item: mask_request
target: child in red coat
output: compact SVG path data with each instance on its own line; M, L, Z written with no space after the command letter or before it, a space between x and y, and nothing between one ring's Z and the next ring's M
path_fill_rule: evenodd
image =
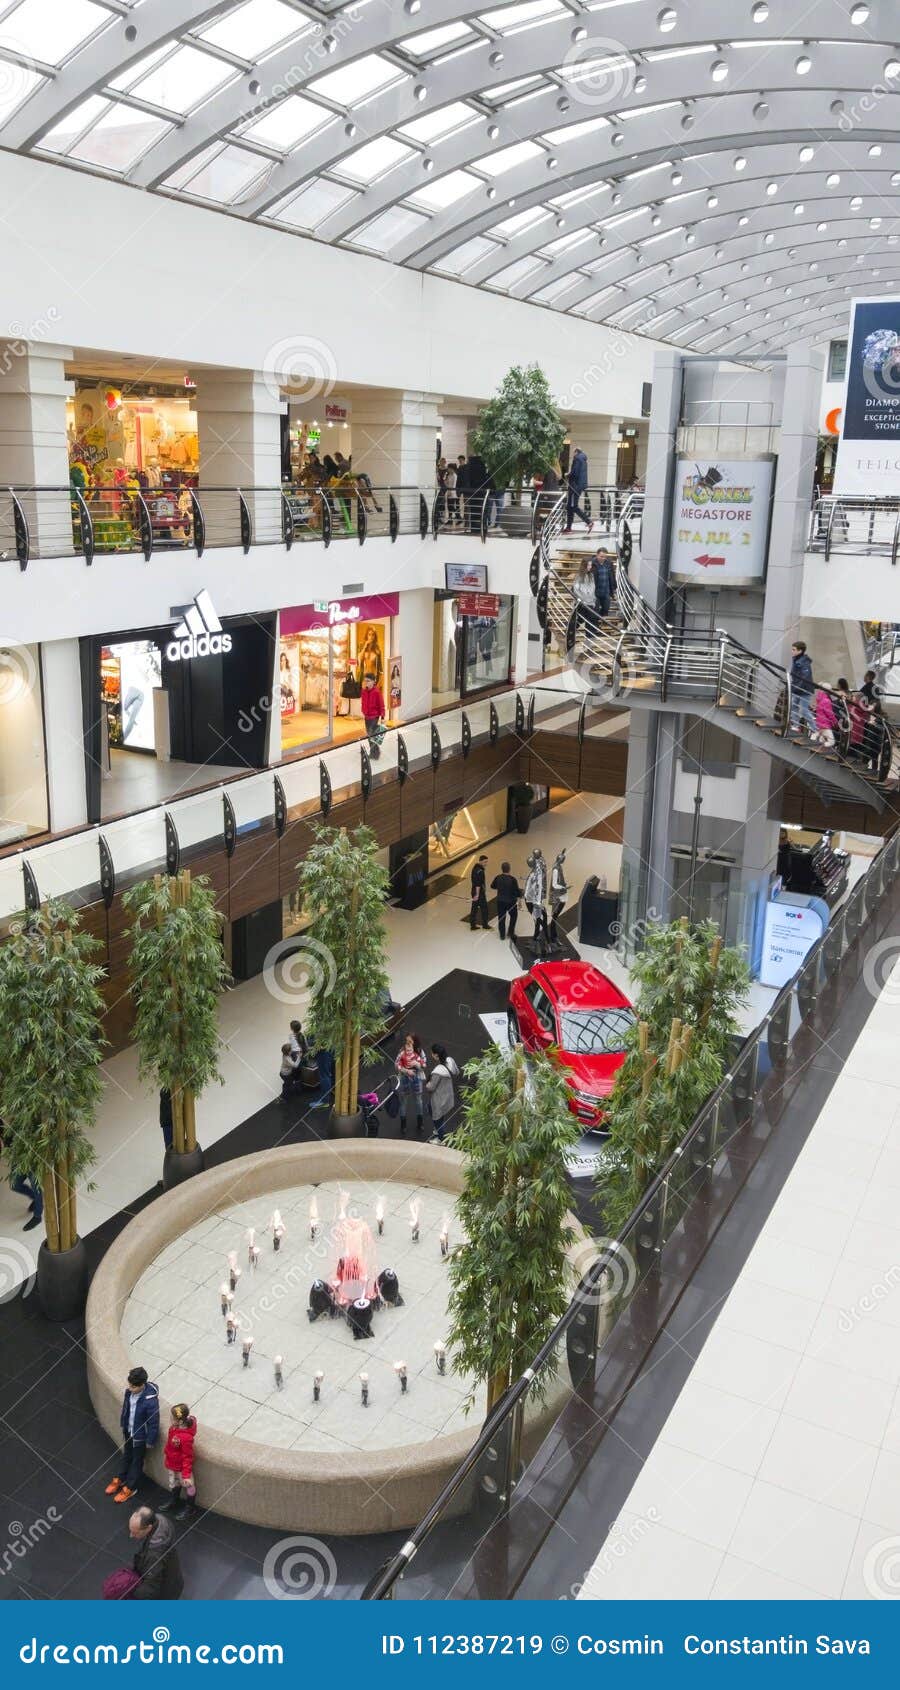
M168 1473L171 1498L161 1507L161 1512L173 1514L178 1523L187 1520L195 1511L196 1488L193 1477L194 1444L197 1428L197 1421L191 1414L187 1404L181 1403L173 1406L164 1451L164 1464Z

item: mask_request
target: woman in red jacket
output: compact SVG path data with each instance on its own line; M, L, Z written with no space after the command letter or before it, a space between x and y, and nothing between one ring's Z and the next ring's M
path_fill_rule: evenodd
M173 1406L164 1451L164 1464L168 1473L171 1498L161 1507L161 1512L173 1514L177 1522L183 1522L191 1517L195 1510L196 1490L193 1477L194 1444L197 1428L197 1421L191 1414L187 1404L181 1403Z

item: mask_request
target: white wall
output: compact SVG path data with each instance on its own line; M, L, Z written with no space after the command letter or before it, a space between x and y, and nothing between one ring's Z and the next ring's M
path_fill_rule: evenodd
M399 719L406 720L423 714L431 710L434 595L432 588L404 592L400 599L400 609L394 628L394 648L391 655L402 657L402 706Z
M0 809L0 843L7 843L28 833L44 829L47 823L39 653L36 647L22 648L4 642L0 647Z
M44 696L44 714L47 727L47 777L51 826L56 832L86 824L87 818L79 641L72 639L50 641L42 646L41 656Z
M892 567L889 552L870 556L833 552L827 564L820 553L807 554L804 563L801 606L802 617L859 621L864 619L900 623L900 566Z
M208 366L285 370L310 342L325 381L343 381L461 396L489 396L511 364L538 358L567 411L639 416L641 383L650 378L653 354L659 343L316 242L12 153L0 153L0 202L15 210L15 259L4 272L4 317L26 340L50 339L80 348L180 361L188 368Z

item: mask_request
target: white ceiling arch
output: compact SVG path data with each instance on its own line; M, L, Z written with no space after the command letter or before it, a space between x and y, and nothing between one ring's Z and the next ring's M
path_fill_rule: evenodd
M479 11L456 0L18 0L0 0L0 56L11 68L0 80L0 144L124 181L528 299L691 346L727 337L735 348L776 349L786 336L842 322L851 293L900 283L900 13L895 0L584 0L507 0ZM829 288L832 310L803 308Z

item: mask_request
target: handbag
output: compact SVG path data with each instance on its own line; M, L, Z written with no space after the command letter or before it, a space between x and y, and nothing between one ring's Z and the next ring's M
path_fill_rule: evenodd
M359 699L362 694L362 687L360 681L356 678L352 672L348 670L340 690L341 697L347 699Z

